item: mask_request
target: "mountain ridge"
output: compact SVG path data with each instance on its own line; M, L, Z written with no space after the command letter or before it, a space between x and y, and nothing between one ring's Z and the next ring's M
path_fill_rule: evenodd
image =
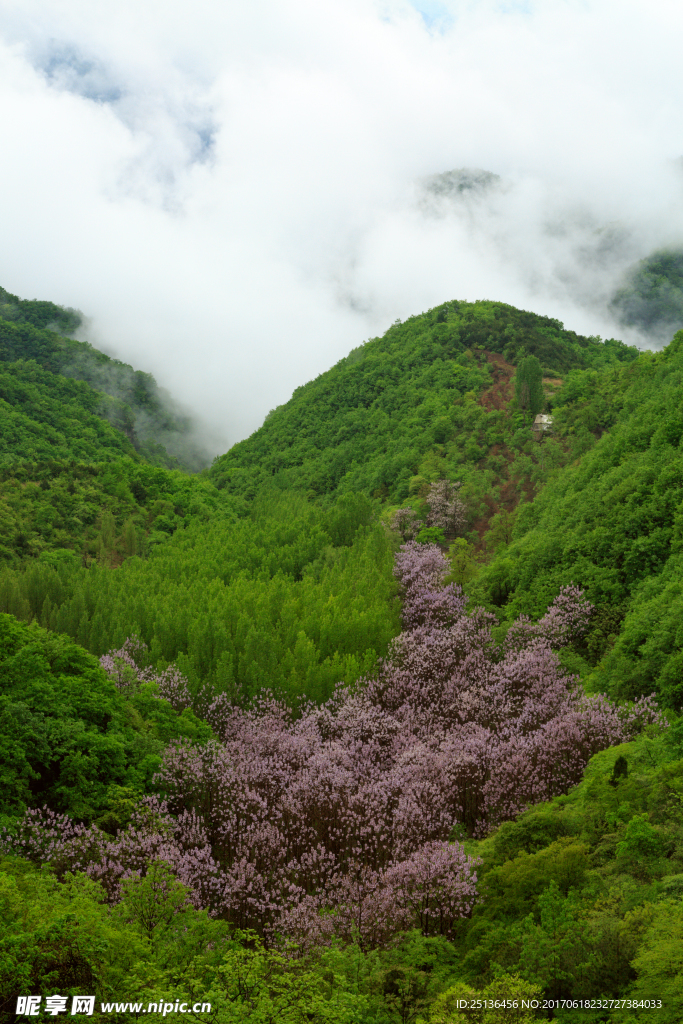
M27 320L51 316L39 302L19 321L0 320L0 339L28 341L0 364L10 414L55 447L58 430L65 458L25 457L29 442L19 433L0 471L0 780L0 930L0 1020L10 1022L21 993L70 991L75 982L107 999L103 979L125 978L131 998L147 1000L155 990L212 1003L219 1021L288 1019L330 1024L442 1024L460 1019L463 1000L491 1000L490 1024L507 1024L513 1011L495 1002L547 1000L559 1022L635 1024L629 1001L657 1024L677 1024L683 1011L676 942L681 931L683 751L681 605L683 589L683 331L658 355L566 332L559 323L498 303L444 304L365 343L267 417L263 427L200 474L155 465L94 407L106 398L90 384L54 371L70 341ZM283 888L268 855L289 834L303 855L287 862L286 912L318 905L296 957L284 956L267 924ZM560 795L522 810L516 791L503 823L484 837L476 802L502 777ZM328 870L329 852L291 827L304 803L313 825L354 844L354 861ZM232 813L245 820L287 786L285 813L266 815L236 855ZM387 879L402 879L400 927L365 911ZM553 432L534 432L518 383L533 371ZM526 707L503 773L491 751L491 719L501 714L505 736ZM315 938L351 911L364 930L321 944ZM372 866L388 836L408 845L396 864ZM474 802L454 819L440 816L455 788ZM405 816L393 832L375 810L382 801ZM430 686L455 726L451 739L435 716ZM402 748L417 718L426 721L424 741ZM269 983L240 995L245 968ZM547 720L556 700L575 710L559 724ZM401 546L414 520L430 523L412 544ZM415 848L417 820L427 821L431 839ZM653 691L666 710L667 728L651 699L630 702ZM149 901L163 916L150 928ZM541 1019L530 1007L519 1024Z
M159 387L151 374L140 371L99 351L86 341L79 341L73 336L84 323L81 312L39 300L23 300L0 288L0 366L7 373L18 372L8 368L19 362L33 361L46 372L84 382L102 397L99 409L89 410L109 422L126 437L132 446L146 461L169 468L183 468L196 472L208 466L211 458L198 439L192 420L164 390Z

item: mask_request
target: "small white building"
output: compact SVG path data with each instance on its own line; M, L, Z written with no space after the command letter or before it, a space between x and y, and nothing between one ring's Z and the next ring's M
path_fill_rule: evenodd
M538 414L535 418L532 428L540 433L548 432L552 431L553 417L547 414Z

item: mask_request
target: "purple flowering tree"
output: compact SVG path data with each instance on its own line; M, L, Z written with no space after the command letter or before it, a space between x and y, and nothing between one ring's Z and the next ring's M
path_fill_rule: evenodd
M177 712L181 712L192 705L192 699L189 691L187 679L182 675L177 667L173 663L160 673L156 673L152 668L142 668L140 663L145 661L148 651L147 645L136 636L127 639L119 650L111 650L100 658L100 664L113 680L118 689L124 692L132 690L145 683L156 683L158 698L167 700Z
M460 482L453 483L444 479L432 483L426 501L429 508L427 519L427 525L439 528L450 534L460 532L465 524L467 516L466 509L458 494Z
M460 482L453 483L447 480L439 480L432 483L425 501L427 507L426 526L439 528L447 534L459 533L464 527L467 517L466 509L458 494ZM404 541L414 540L425 524L411 507L398 509L392 516L391 525L401 536Z
M247 709L233 706L224 695L213 701L206 714L217 738L203 746L178 741L166 750L158 777L165 800L147 799L130 825L113 838L44 812L30 811L14 836L5 835L4 847L37 860L50 860L58 871L81 869L102 880L113 901L119 898L122 881L145 872L148 864L164 859L192 893L192 900L242 927L256 928L270 941L285 935L305 944L355 937L364 947L385 943L397 930L417 926L427 933L448 934L457 918L469 914L477 895L476 865L458 842L448 842L456 825L478 837L530 805L563 792L579 781L589 758L601 748L629 739L647 722L663 722L650 697L628 707L617 707L601 696L585 697L577 680L562 670L556 650L586 629L593 609L576 587L565 587L537 624L521 616L501 644L493 641L494 616L480 609L468 614L462 588L444 584L449 565L437 546L407 542L397 554L395 571L402 588L404 627L375 677L351 688L340 687L323 707L303 706L296 715L269 694ZM125 684L137 665L132 647L124 645L104 666Z

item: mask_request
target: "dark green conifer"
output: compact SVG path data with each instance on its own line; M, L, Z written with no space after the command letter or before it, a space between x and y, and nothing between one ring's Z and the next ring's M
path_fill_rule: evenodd
M528 411L533 418L543 409L544 401L542 378L543 374L540 362L536 356L530 355L522 360L517 368L515 393L518 405L525 413L525 418Z

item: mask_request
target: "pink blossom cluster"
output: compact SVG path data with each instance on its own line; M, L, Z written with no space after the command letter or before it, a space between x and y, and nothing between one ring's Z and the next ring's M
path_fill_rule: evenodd
M457 493L461 482L452 483L447 480L443 479L432 483L426 500L429 510L427 517L427 525L440 528L446 533L457 533L464 527L466 520L466 510Z
M398 532L404 541L414 539L425 524L418 516L414 509L408 507L396 509L391 518L391 527Z
M0 848L42 864L49 864L57 874L82 871L101 882L113 903L121 896L120 882L144 875L149 864L159 859L169 864L176 875L191 891L191 902L198 908L214 905L221 888L219 866L213 861L205 832L194 814L186 813L174 818L169 815L166 803L157 797L145 797L139 804L128 827L113 837L96 827L75 823L69 817L46 808L27 810L18 827L11 831L4 828L0 834Z
M466 522L467 516L466 508L457 494L461 482L453 483L444 479L432 483L425 501L427 508L426 525L432 527L436 527L448 534L460 533ZM400 534L404 541L415 539L425 524L409 506L397 510L392 516L391 525Z
M102 880L115 900L121 879L144 871L147 863L162 857L192 890L195 904L268 936L286 935L308 943L355 936L364 945L382 944L397 930L413 926L448 934L457 918L470 912L477 894L476 865L459 842L448 842L456 825L477 837L530 805L565 791L579 780L589 758L600 749L631 737L648 722L663 722L650 697L628 707L617 707L601 696L585 697L576 679L565 674L554 651L586 629L592 609L576 586L565 588L537 624L521 617L498 644L493 637L494 616L480 609L468 613L461 588L443 583L450 566L437 546L406 543L396 557L396 572L404 593L404 628L373 679L342 688L324 706L304 705L296 713L268 694L249 708L235 707L222 695L206 711L217 738L207 744L174 743L166 750L158 777L165 802L146 801L133 823L114 838L30 812L15 838L6 836L3 845L34 859L49 859L60 870L79 867Z
M159 673L149 667L143 668L140 663L145 661L148 651L147 645L136 636L127 639L119 650L111 650L100 658L100 664L113 680L118 689L125 692L134 689L142 683L156 683L158 697L168 701L177 712L181 712L192 705L192 698L189 691L187 680L173 663Z

